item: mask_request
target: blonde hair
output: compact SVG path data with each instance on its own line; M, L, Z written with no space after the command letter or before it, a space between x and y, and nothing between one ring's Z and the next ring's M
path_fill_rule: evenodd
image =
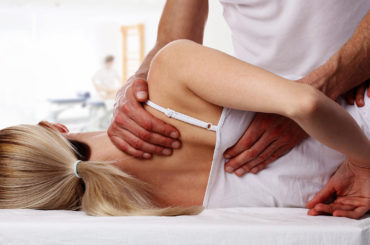
M160 208L153 204L150 191L147 185L141 181L123 172L110 163L83 161L78 164L77 170L82 179L77 178L73 169L74 162L78 159L76 150L68 140L55 129L39 125L21 125L0 130L0 208L13 209L17 208L51 210L82 210L89 215L112 215L116 216L135 215L162 215L171 216L175 215L196 214L201 211L201 207L191 207L187 208L177 207Z

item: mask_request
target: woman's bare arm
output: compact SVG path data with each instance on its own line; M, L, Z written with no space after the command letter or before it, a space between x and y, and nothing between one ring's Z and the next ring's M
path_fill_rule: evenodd
M278 114L289 117L298 123L307 133L328 146L341 152L354 160L370 164L370 143L357 124L353 119L343 108L320 92L309 85L295 83L254 66L241 61L221 52L202 46L190 41L180 40L168 45L158 53L152 64L154 71L156 66L161 66L162 75L168 76L168 80L180 83L183 88L189 90L206 101L220 106L244 110ZM166 86L174 86L170 84Z

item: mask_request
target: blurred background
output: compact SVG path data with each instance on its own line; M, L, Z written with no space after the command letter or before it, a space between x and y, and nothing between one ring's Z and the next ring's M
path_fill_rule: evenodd
M144 56L153 46L155 42L158 23L165 0L0 0L0 109L1 113L0 128L21 123L34 124L41 120L60 121L75 131L100 130L105 129L109 126L113 105L114 93L136 69ZM209 16L205 34L204 45L232 54L232 47L229 30L223 19L221 3L211 0Z

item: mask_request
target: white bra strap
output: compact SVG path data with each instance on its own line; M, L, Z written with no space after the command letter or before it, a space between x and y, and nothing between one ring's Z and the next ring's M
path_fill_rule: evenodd
M205 122L178 112L172 110L168 108L164 108L156 104L149 100L147 100L146 103L149 106L163 113L169 117L172 118L182 121L189 124L193 125L213 131L217 131L217 126L210 123Z

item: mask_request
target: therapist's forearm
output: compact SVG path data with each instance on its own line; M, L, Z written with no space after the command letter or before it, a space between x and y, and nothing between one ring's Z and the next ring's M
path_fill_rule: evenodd
M355 87L370 78L370 10L367 14L361 21L352 37L322 66L313 71L300 81L306 83L307 83L319 89L332 99L336 99L340 95Z
M160 49L172 41L179 39L188 39L201 44L203 43L204 29L208 15L208 0L167 0L167 1L162 14L158 29L157 40L155 45L152 50L148 53L143 62L135 74L135 76L146 80L150 65L153 58Z

